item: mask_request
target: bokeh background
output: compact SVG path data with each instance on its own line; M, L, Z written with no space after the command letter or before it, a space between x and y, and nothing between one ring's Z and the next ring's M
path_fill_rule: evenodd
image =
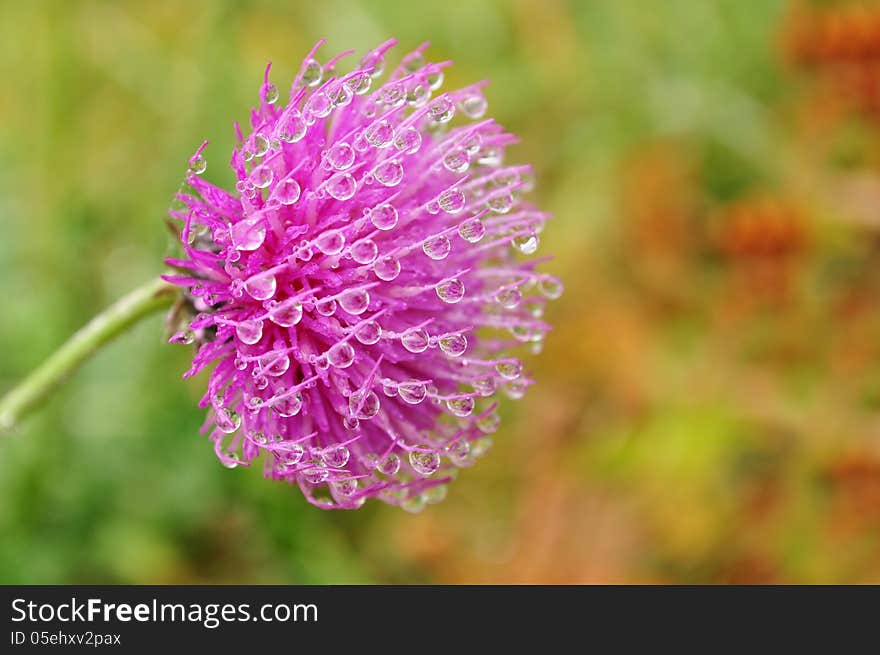
M618 0L474 2L64 1L2 2L0 16L0 391L8 388L92 315L160 270L166 242L162 220L195 146L208 137L208 179L227 184L233 120L246 120L269 59L277 82L288 80L315 39L329 37L328 51L369 47L393 35L408 49L430 39L433 59L455 59L446 81L453 86L489 77L490 112L523 138L510 158L536 165L538 202L556 216L542 236L542 251L556 256L546 269L564 279L567 293L548 310L554 330L543 354L528 361L538 383L523 401L506 403L492 453L459 477L445 502L416 516L373 502L358 512L324 513L307 505L297 490L263 480L259 470L224 470L198 430L203 417L195 405L205 380L181 381L190 352L161 341L161 317L153 317L101 353L17 433L0 441L0 583L573 583L612 582L723 583L880 582L880 5L863 3L766 0Z

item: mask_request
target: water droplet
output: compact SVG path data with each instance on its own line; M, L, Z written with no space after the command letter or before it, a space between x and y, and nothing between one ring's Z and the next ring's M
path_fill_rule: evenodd
M286 465L294 465L300 462L305 454L305 449L300 443L294 443L290 444L283 444L275 449L278 456Z
M348 430L354 431L359 429L360 425L359 419L355 417L344 417L342 422L344 427Z
M528 383L522 379L516 379L518 380L513 380L507 383L505 387L505 391L509 398L516 400L520 399L524 396L528 388Z
M273 410L279 415L286 418L294 416L300 412L303 403L300 391L295 393L273 400L271 406Z
M260 361L263 373L269 376L278 377L282 375L289 369L290 363L289 357L285 353L277 354L270 353L262 357Z
M384 119L371 125L364 133L364 139L376 148L384 148L390 145L394 136L394 131L390 123Z
M417 108L423 107L430 98L430 92L426 87L420 84L417 84L410 88L407 94L407 103L411 106Z
M465 172L469 167L471 161L465 149L455 149L446 154L443 159L443 166L450 172L458 174Z
M302 304L297 301L286 301L270 309L269 313L271 320L281 327L291 327L299 323L302 317Z
M477 160L478 163L484 166L493 167L499 166L502 162L503 158L503 153L501 149L496 147L488 147L483 149Z
M323 75L323 70L320 62L314 59L308 59L304 64L302 75L302 80L308 87L314 87L321 83Z
M270 273L265 273L250 277L244 284L245 291L253 298L257 300L266 300L274 296L277 288L277 282L275 276Z
M442 84L444 78L442 70L438 70L430 74L425 78L431 90L435 90L439 88Z
M513 205L514 201L512 195L508 193L501 194L492 197L487 201L487 205L494 213L504 214L509 212Z
M447 97L438 97L430 105L428 109L428 116L436 123L440 124L449 122L453 118L455 111L454 103Z
M457 189L449 189L441 194L438 200L439 208L445 212L451 214L457 213L463 209L466 203L466 198L464 194Z
M339 304L342 309L350 314L356 315L360 315L368 308L370 300L370 295L366 289L355 289L344 292L339 298Z
M384 58L380 53L372 52L364 56L361 61L360 64L361 69L365 70L371 77L375 78L381 76L384 70Z
M451 245L450 241L446 235L441 235L430 239L423 244L423 252L429 257L434 260L441 260L446 258L449 254L451 250Z
M447 485L440 484L424 491L422 496L426 503L435 504L442 502L447 497L448 489Z
M327 153L327 161L335 170L345 170L351 167L355 160L356 154L352 146L345 142L339 142L332 146Z
M349 400L349 410L352 415L360 419L368 420L376 416L380 408L380 401L376 393L371 390L364 391L359 389L350 395Z
M404 59L403 64L407 71L412 72L416 71L424 66L426 62L424 56L420 51L409 53Z
M511 242L512 245L523 254L528 255L535 253L539 244L539 238L534 234L530 234L528 235L521 235L514 238Z
M447 407L452 414L458 417L462 418L470 415L473 411L475 403L473 398L467 397L467 398L453 399L447 400Z
M337 255L343 250L345 243L345 236L338 230L327 230L315 239L314 244L320 251L326 255Z
M399 383L397 389L400 398L409 404L419 404L424 400L427 394L427 390L425 384L414 380Z
M266 233L266 227L264 222L259 218L252 219L244 219L232 225L230 229L230 233L233 244L237 250L247 251L251 251L255 250L261 246L265 239Z
M347 106L352 102L354 94L350 91L346 85L341 84L330 90L330 99L333 106L341 108Z
M263 85L262 92L262 97L264 101L268 104L275 104L279 97L279 93L277 87L272 83L267 83Z
M331 316L335 313L337 304L335 299L324 299L316 302L315 307L317 313L323 316Z
M269 139L264 135L258 133L253 136L253 149L255 157L262 157L269 151Z
M308 127L299 112L292 112L284 121L279 132L279 138L288 143L294 143L300 141L305 135Z
M302 471L302 477L307 482L314 485L320 484L326 481L330 474L327 468L315 466Z
M317 91L310 97L305 106L305 112L309 115L315 118L323 118L329 115L333 108L333 105L328 95L322 91Z
M471 456L471 448L470 444L467 440L462 438L454 441L446 446L446 452L452 462L458 466L467 466L473 463Z
M475 391L484 397L489 397L495 392L496 386L494 377L489 376L473 380L472 385Z
M377 343L381 337L381 329L378 323L371 320L360 325L355 331L355 337L361 344L370 345Z
M500 361L496 364L495 368L500 376L507 380L513 380L519 377L522 371L522 363L518 360L506 360L504 361Z
M215 423L218 429L227 434L235 433L241 425L242 420L239 414L230 408L224 408L215 412Z
M372 84L372 79L367 73L357 73L353 75L343 83L348 89L348 90L356 95L363 95L368 92Z
M342 468L347 464L350 458L350 452L347 446L339 444L339 445L331 446L322 451L321 456L322 460L329 466L333 468Z
M394 141L394 145L398 150L407 155L416 153L420 149L422 142L422 136L415 127L409 126L399 131Z
M243 343L251 345L257 343L262 338L263 330L263 323L259 320L246 320L236 324L236 335Z
M207 166L207 162L205 158L200 154L193 156L189 161L189 169L190 173L199 175L205 172Z
M397 278L401 270L401 263L394 257L390 255L378 258L374 265L374 271L378 279L385 281L391 281Z
M400 457L394 453L390 453L376 464L376 470L385 475L391 476L396 475L400 469L401 463Z
M402 180L404 176L404 169L401 163L396 160L391 160L382 163L374 169L373 173L377 181L381 184L387 187L393 187L398 185Z
M258 188L261 189L268 187L273 180L274 174L271 168L265 165L261 165L253 170L250 176L250 180L253 185Z
M355 194L357 187L357 183L354 177L349 173L342 173L334 176L328 180L325 187L328 194L335 199L342 201L352 198Z
M301 188L298 182L291 177L287 177L279 182L274 189L274 195L282 205L291 205L297 202L301 194Z
M460 237L464 240L470 243L475 243L481 240L485 234L486 230L481 218L472 218L462 222L459 226L458 232Z
M402 84L398 84L390 83L385 85L379 93L380 101L390 107L399 107L404 104L406 97L406 91Z
M469 118L474 119L478 119L483 117L487 110L487 100L480 94L473 94L467 96L461 100L459 105L463 113Z
M330 483L332 493L336 496L347 498L355 494L358 488L358 480L354 478L335 480Z
M339 342L330 348L327 354L327 360L330 365L339 368L348 368L354 361L356 352L353 347L347 342Z
M498 291L495 297L497 302L507 309L512 309L517 307L520 303L522 299L522 295L518 288L506 288Z
M420 494L418 495L410 496L401 502L399 506L409 513L418 513L425 509L426 503L424 496Z
M495 432L500 424L500 418L496 412L493 411L488 414L478 419L475 423L479 430L487 434Z
M385 231L393 229L398 224L398 213L395 207L391 204L385 203L373 208L369 214L370 219L373 225L378 229Z
M439 338L438 340L438 344L441 350L448 355L453 357L457 357L463 354L467 348L467 340L464 334L450 334Z
M376 258L378 254L378 248L375 242L371 239L365 238L354 243L350 248L350 253L354 261L364 265L372 263Z
M441 460L439 454L435 452L423 452L414 450L409 452L409 461L413 469L419 474L425 476L431 475L439 469Z
M186 345L193 344L195 336L192 330L187 329L178 332L171 337L170 342L175 343Z
M422 328L410 328L401 335L400 340L403 346L409 351L413 353L419 353L423 352L428 348L429 342L429 337L427 332Z
M459 302L465 296L465 288L463 283L455 277L451 279L441 282L435 288L438 297L445 303L454 304Z
M561 282L554 278L546 277L548 278L541 278L538 284L539 291L546 297L550 299L557 299L563 294L563 286Z

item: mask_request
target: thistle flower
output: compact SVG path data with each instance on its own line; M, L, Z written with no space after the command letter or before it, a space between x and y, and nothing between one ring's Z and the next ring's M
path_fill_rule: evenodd
M547 215L520 199L530 188L530 167L504 165L504 150L516 140L485 114L484 82L446 93L440 91L445 63L426 63L424 45L405 57L383 85L379 81L392 40L369 52L350 73L336 71L344 52L321 65L315 58L320 42L303 62L285 105L267 70L249 135L237 128L239 143L230 162L238 181L233 194L202 180L204 143L190 160L189 190L181 192L172 215L178 222L183 255L166 261L178 272L165 279L184 288L191 310L187 326L171 340L198 344L189 377L214 364L201 405L210 409L205 427L223 464L245 466L264 454L265 476L298 484L309 501L322 508L358 508L370 496L415 511L445 496L445 483L486 451L499 421L496 409L498 392L520 399L531 383L513 347L524 346L538 352L549 326L540 320L546 300L562 293L559 280L535 270L535 262L521 256L534 254Z

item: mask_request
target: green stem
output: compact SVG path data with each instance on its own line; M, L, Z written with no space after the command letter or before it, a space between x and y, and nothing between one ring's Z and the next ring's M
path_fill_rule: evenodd
M175 287L160 279L154 279L132 291L92 319L19 384L9 391L0 401L0 432L10 431L28 414L35 409L86 360L97 352L100 347L107 343L146 316L171 305L176 297Z

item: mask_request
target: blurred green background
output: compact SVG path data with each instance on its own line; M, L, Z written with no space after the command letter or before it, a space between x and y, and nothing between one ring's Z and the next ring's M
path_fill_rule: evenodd
M233 120L246 121L268 60L281 87L319 36L330 39L324 54L399 38L398 56L429 39L432 59L455 59L446 84L454 86L489 77L490 113L523 138L510 159L535 164L539 183L534 199L556 216L542 237L542 251L556 257L545 269L563 278L567 292L547 313L555 329L544 353L528 362L538 383L523 401L506 404L492 454L461 474L446 502L415 516L372 502L358 512L324 513L307 505L297 490L264 481L259 470L225 470L198 429L204 416L196 406L205 379L182 381L190 352L160 339L161 317L153 317L103 351L17 433L0 441L0 583L41 583L880 582L880 63L880 10L876 5L748 0L408 2L159 1L4 2L0 7L0 294L0 391L7 389L97 311L160 270L166 242L162 220L195 146L208 137L208 180L228 185Z

